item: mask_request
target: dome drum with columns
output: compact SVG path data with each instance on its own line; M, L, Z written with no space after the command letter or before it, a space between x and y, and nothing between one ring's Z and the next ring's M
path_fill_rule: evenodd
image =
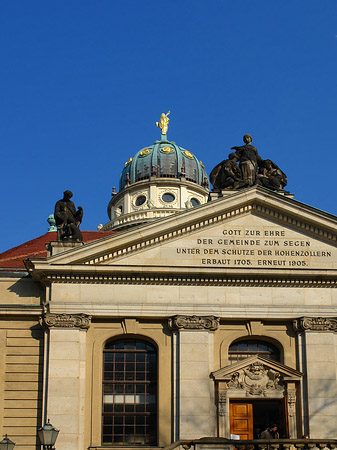
M168 140L166 134L162 134L160 140L155 141L153 145L144 148L126 162L120 178L119 193L113 192L113 196L108 206L109 223L104 226L103 230L121 229L151 221L207 202L209 193L209 182L204 166L191 152ZM161 114L167 118L166 128L160 127L160 121L157 125L167 133L168 115Z

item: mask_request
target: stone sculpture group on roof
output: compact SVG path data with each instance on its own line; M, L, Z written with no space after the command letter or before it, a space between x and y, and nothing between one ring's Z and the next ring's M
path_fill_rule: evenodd
M210 181L216 190L236 190L255 185L261 185L272 190L282 190L287 183L287 178L283 171L272 161L268 159L264 160L260 157L256 148L251 143L253 138L247 133L243 138L245 145L232 147L233 152L229 154L229 158L221 162L213 169L210 175Z

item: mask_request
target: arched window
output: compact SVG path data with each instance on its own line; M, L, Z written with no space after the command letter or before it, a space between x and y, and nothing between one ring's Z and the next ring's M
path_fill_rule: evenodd
M231 344L229 348L228 355L229 363L232 364L237 362L243 359L250 357L254 355L260 355L264 357L275 361L280 362L280 352L278 348L274 345L268 342L260 340L251 340L247 339L237 341Z
M154 345L142 340L130 338L120 340L108 342L104 349L103 406L103 424L102 443L120 445L157 445L157 351Z

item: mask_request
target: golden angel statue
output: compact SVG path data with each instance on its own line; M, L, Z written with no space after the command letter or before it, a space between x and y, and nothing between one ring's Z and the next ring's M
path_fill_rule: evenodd
M168 130L169 119L168 116L170 113L170 111L169 110L166 114L162 113L159 122L156 122L156 126L160 128L162 131L162 135L166 135Z

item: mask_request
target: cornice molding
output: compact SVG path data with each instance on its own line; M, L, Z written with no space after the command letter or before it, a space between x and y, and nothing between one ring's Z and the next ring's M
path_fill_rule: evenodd
M93 317L85 314L55 314L47 313L40 317L39 321L41 326L49 328L74 328L83 329L87 330L91 324L91 318Z
M40 280L47 284L55 283L84 284L116 284L139 285L179 285L184 286L188 285L199 286L245 286L262 287L266 286L270 287L333 288L337 288L337 279L335 275L319 275L313 270L310 277L306 274L298 274L291 276L289 273L277 275L269 272L252 273L252 268L245 273L237 274L219 274L219 276L204 274L197 273L194 275L164 273L158 276L158 270L156 275L146 274L145 270L141 273L132 273L129 268L128 274L118 274L112 275L87 273L89 274L56 274L46 275Z
M316 317L303 317L293 321L294 330L298 332L309 331L337 331L337 319L330 318Z
M214 331L218 329L220 321L220 318L213 316L194 316L179 315L169 318L168 323L170 330L184 330L188 329L208 331Z

